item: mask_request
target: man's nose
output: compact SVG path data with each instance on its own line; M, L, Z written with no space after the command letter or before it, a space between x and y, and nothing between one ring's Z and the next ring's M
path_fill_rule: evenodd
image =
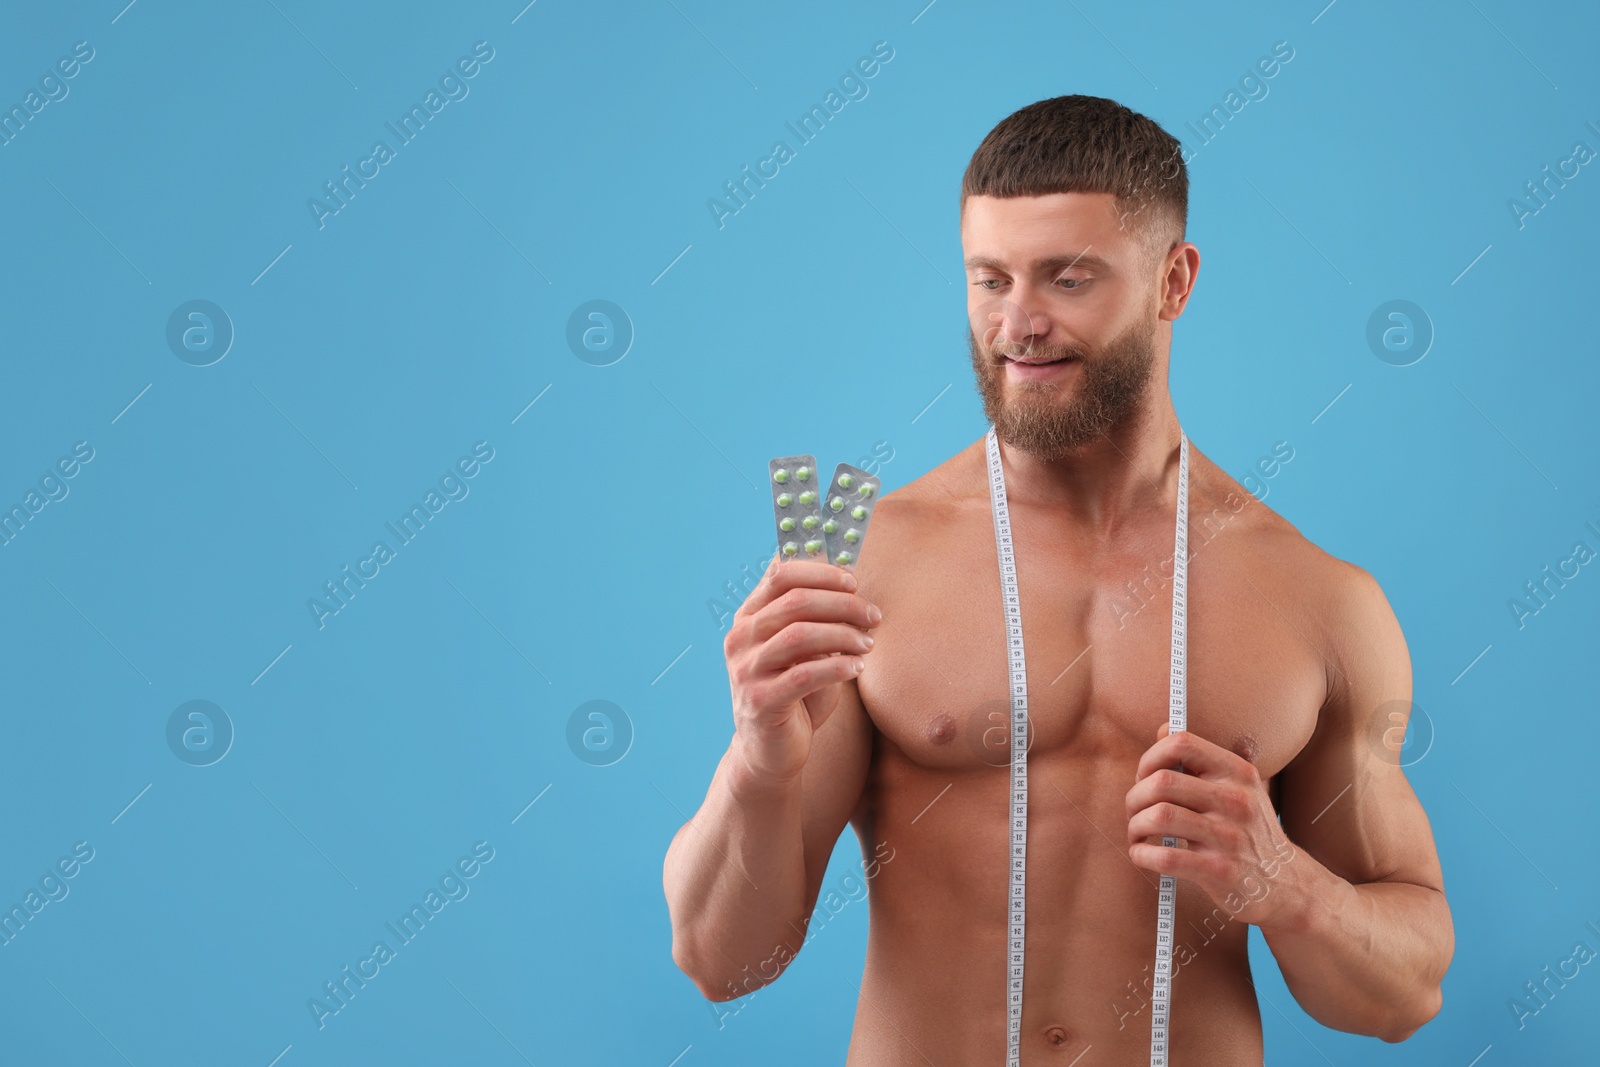
M984 309L985 315L984 325L992 344L1029 347L1047 339L1052 324L1039 298L1019 287L1006 295L993 301Z

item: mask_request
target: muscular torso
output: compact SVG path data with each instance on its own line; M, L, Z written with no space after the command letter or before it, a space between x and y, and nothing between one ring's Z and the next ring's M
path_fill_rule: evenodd
M857 689L874 729L869 779L852 821L867 857L879 860L871 882L869 947L848 1062L855 1066L1005 1063L1009 704L1000 584L981 439L929 475L883 498L859 572L862 593L886 613ZM1167 511L1128 524L1109 542L1048 512L1011 502L1033 734L1028 760L1027 911L1022 1053L1024 1064L1147 1065L1159 876L1129 860L1125 800L1139 760L1168 716L1173 516L1169 489ZM1327 691L1308 570L1327 558L1191 447L1187 728L1254 761L1277 803L1277 776L1309 740ZM1175 946L1188 946L1172 982L1172 1067L1242 1067L1263 1062L1260 1018L1248 963L1246 930L1193 884L1177 883Z

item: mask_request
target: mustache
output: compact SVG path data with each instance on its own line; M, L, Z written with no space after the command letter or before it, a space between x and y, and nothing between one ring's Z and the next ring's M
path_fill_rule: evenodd
M1008 358L1033 357L1041 361L1051 361L1063 358L1082 360L1087 357L1087 352L1080 346L1066 343L1052 344L1024 343L1006 340L1002 336L982 346L992 364L1004 363Z

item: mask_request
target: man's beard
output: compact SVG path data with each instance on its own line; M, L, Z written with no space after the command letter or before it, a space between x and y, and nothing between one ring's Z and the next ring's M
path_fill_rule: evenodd
M1047 459L1062 458L1138 415L1141 398L1154 364L1154 323L1133 326L1092 357L1082 346L1034 344L1026 349L1030 358L1044 360L1070 356L1081 361L1075 398L1064 402L1059 394L1069 386L1046 380L1017 380L1008 384L1014 395L1007 399L1006 365L999 358L1022 348L998 336L990 347L981 346L969 325L971 360L986 417L1007 444Z

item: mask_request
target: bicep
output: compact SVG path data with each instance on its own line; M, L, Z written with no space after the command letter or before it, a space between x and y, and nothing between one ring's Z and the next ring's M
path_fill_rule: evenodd
M859 802L866 784L872 749L872 725L861 701L856 678L843 682L838 705L813 736L812 749L801 774L803 804L802 825L806 879L806 914L813 910L833 851Z
M1442 890L1442 875L1428 819L1403 770L1400 746L1412 711L1412 675L1408 649L1394 612L1375 580L1362 569L1338 562L1337 588L1328 607L1332 624L1323 654L1330 661L1331 688L1309 743L1281 772L1281 822L1290 839L1334 873L1355 884L1379 881L1405 882Z

